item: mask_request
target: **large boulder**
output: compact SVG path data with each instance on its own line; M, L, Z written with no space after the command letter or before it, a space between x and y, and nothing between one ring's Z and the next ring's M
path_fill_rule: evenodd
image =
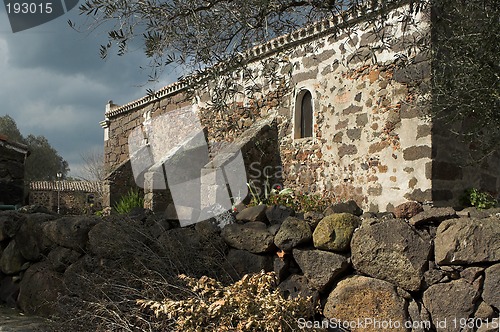
M453 332L459 330L459 322L470 317L475 309L476 303L480 295L478 289L477 284L472 284L462 279L458 279L447 283L440 283L433 285L426 290L423 295L423 303L430 315L437 332Z
M313 237L314 246L318 249L333 251L344 252L349 249L350 242L355 229L361 225L361 220L355 215L347 213L340 213L338 214L332 214L327 216L320 221L314 230Z
M345 202L340 202L336 203L329 207L324 211L325 216L327 216L333 214L347 213L352 214L356 216L361 216L363 213L363 211L354 200L349 200Z
M421 212L423 212L423 208L422 204L418 202L410 201L411 202L406 202L399 205L395 207L393 212L396 218L408 219L416 215Z
M450 219L456 217L456 212L453 208L449 207L434 207L419 213L410 218L409 223L414 226L418 226L423 225L429 223L439 223L446 219Z
M311 304L316 304L319 300L320 296L318 290L311 286L307 278L304 276L293 274L285 280L279 284L278 289L282 296L287 299L294 299L298 297L307 298L311 298Z
M99 222L100 218L96 217L80 216L74 216L70 217L65 217L45 223L43 227L43 232L50 240L58 245L81 252L85 252L88 238L88 234L91 228Z
M295 247L301 244L311 241L312 237L312 233L311 229L309 225L305 220L293 217L289 217L284 220L275 237L274 242L278 248L287 251L291 250Z
M32 261L40 260L43 256L47 254L54 245L52 241L43 233L43 228L46 223L57 218L55 215L39 213L27 214L25 220L21 225L15 237L20 251L25 259Z
M346 256L327 251L306 249L293 249L293 256L295 260L304 274L308 279L311 285L320 291L324 290L344 273L350 265Z
M273 235L269 233L265 224L261 222L252 222L244 224L232 224L228 225L222 230L221 235L227 244L237 249L246 250L253 253L264 253L273 251L275 248Z
M394 285L388 282L368 277L355 275L340 281L335 288L329 295L324 308L324 316L331 320L338 320L340 324L348 326L352 332L359 331L367 332L392 331L396 331L407 332L404 324L408 321L406 310L407 305L407 300L400 295ZM375 324L375 318L379 324L392 322L391 327L384 329L379 325Z
M0 241L10 238L14 237L21 225L25 220L25 216L21 214L14 211L2 211L0 214Z
M435 259L437 264L444 265L453 265L483 263L500 261L500 218L496 217L491 217L484 219L479 219L463 218L446 220L440 224L437 230L435 240Z
M229 273L238 280L246 274L258 273L263 270L268 272L273 270L273 258L268 255L264 255L254 254L250 252L243 250L234 249L230 249L227 257L227 261L229 265L230 269Z
M483 289L482 296L483 300L488 304L494 307L498 310L500 310L500 264L495 264L485 270L485 276Z
M136 250L144 240L144 235L126 221L121 222L109 221L107 222L102 222L94 226L88 233L88 249L94 254L99 257L116 259L120 257L125 257L130 254L133 255Z
M267 206L262 204L263 205L259 205L250 207L244 209L236 215L236 220L240 221L251 222L257 222L255 221L265 222L267 221L266 210L267 210Z
M267 220L272 224L277 223L281 223L287 218L291 216L294 216L295 214L294 210L288 207L278 205L274 205L267 208L265 213L266 213Z
M52 250L47 256L47 260L51 265L52 269L57 272L63 273L67 267L74 263L80 258L81 254L78 252L68 248L61 247L57 247Z
M101 272L102 265L107 263L105 259L99 259L89 255L85 255L67 267L63 275L62 284L66 293L80 298L86 300L91 300L94 295L96 280L102 282L102 277L96 277Z
M388 281L409 291L416 291L420 289L421 283L427 266L431 248L431 241L422 237L415 229L402 220L398 219L390 219L370 224L366 223L359 229L355 233L351 242L352 262L356 270L364 274L380 279Z
M8 275L18 273L23 270L23 266L26 261L21 253L15 240L11 240L3 252L0 259L0 268L2 272Z
M17 300L19 292L19 282L16 282L16 276L4 276L0 281L0 303L5 304L13 308L17 306Z
M57 314L57 303L59 296L65 293L61 275L51 269L49 263L41 262L33 265L27 270L20 284L20 290L18 300L18 305L21 310L28 314L34 314L47 317L52 315Z

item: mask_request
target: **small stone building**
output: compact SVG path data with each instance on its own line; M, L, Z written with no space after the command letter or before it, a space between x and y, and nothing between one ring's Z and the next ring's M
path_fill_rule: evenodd
M22 205L24 200L24 166L26 158L29 153L28 148L26 145L10 141L5 135L0 135L0 205Z
M249 50L238 61L244 65L227 72L217 72L218 67L207 69L218 74L206 77L201 74L167 86L152 94L121 106L108 103L103 121L106 168L112 170L104 186L104 205L112 204L131 187L143 184L147 207L164 210L164 196L168 197L168 183L162 191L154 185L156 177L164 175L153 163L146 165L141 174L135 174L131 160L130 138L137 133L143 135L144 149L148 148L149 131L157 120L168 114L181 114L186 107L196 113L205 134L211 161L224 159L242 149L247 180L279 182L284 187L334 200L354 199L365 211L391 211L394 205L408 201L431 202L435 205L456 204L464 189L472 187L488 190L497 196L500 191L500 154L494 153L478 167L461 163L460 156L468 155L470 147L448 138L446 124L435 123L428 117L432 95L432 68L431 37L434 25L431 5L416 10L410 1L398 1L386 7L373 8L343 20L334 17L273 40ZM164 141L175 140L177 130L164 129ZM200 177L210 169L216 162L201 166Z
M59 207L60 214L85 214L93 212L100 209L101 203L101 186L100 182L94 181L34 181L29 183L29 205L41 205L50 211L57 212Z

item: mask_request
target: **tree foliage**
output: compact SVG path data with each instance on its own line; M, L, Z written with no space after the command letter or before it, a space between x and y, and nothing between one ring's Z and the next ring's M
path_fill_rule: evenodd
M292 31L304 25L342 12L359 10L364 1L358 0L351 1L343 0L318 1L284 0L252 0L248 1L236 0L189 0L185 1L169 0L123 1L99 0L88 0L80 6L80 12L90 19L86 23L92 28L100 27L103 23L110 24L115 28L108 30L109 43L101 46L101 56L106 57L110 48L115 44L118 48L118 54L123 55L133 40L142 39L146 56L152 59L153 65L161 67L174 62L185 66L190 69L198 69L229 59L255 45L260 44L272 38ZM69 22L71 26L76 27L75 22Z
M27 145L30 152L25 165L25 181L44 180L55 180L59 172L65 176L69 171L68 163L61 157L44 136L37 136L30 134L26 137L21 134L13 118L8 115L0 117L0 134L6 135L9 140Z
M4 115L6 116L0 117L0 133L8 137L9 140L16 142L24 143L24 139L18 128L16 123L14 119L8 115Z

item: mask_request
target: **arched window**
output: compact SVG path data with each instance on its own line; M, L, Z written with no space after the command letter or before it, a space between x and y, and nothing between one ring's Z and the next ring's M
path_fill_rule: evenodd
M301 90L297 96L295 106L295 119L294 138L305 138L313 136L313 105L312 94L307 90Z

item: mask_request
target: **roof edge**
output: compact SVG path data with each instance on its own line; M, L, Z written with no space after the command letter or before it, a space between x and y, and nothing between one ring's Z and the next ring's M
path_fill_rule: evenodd
M28 155L30 152L28 146L24 144L12 141L10 141L6 135L0 134L0 145L5 146L14 150L17 152Z

